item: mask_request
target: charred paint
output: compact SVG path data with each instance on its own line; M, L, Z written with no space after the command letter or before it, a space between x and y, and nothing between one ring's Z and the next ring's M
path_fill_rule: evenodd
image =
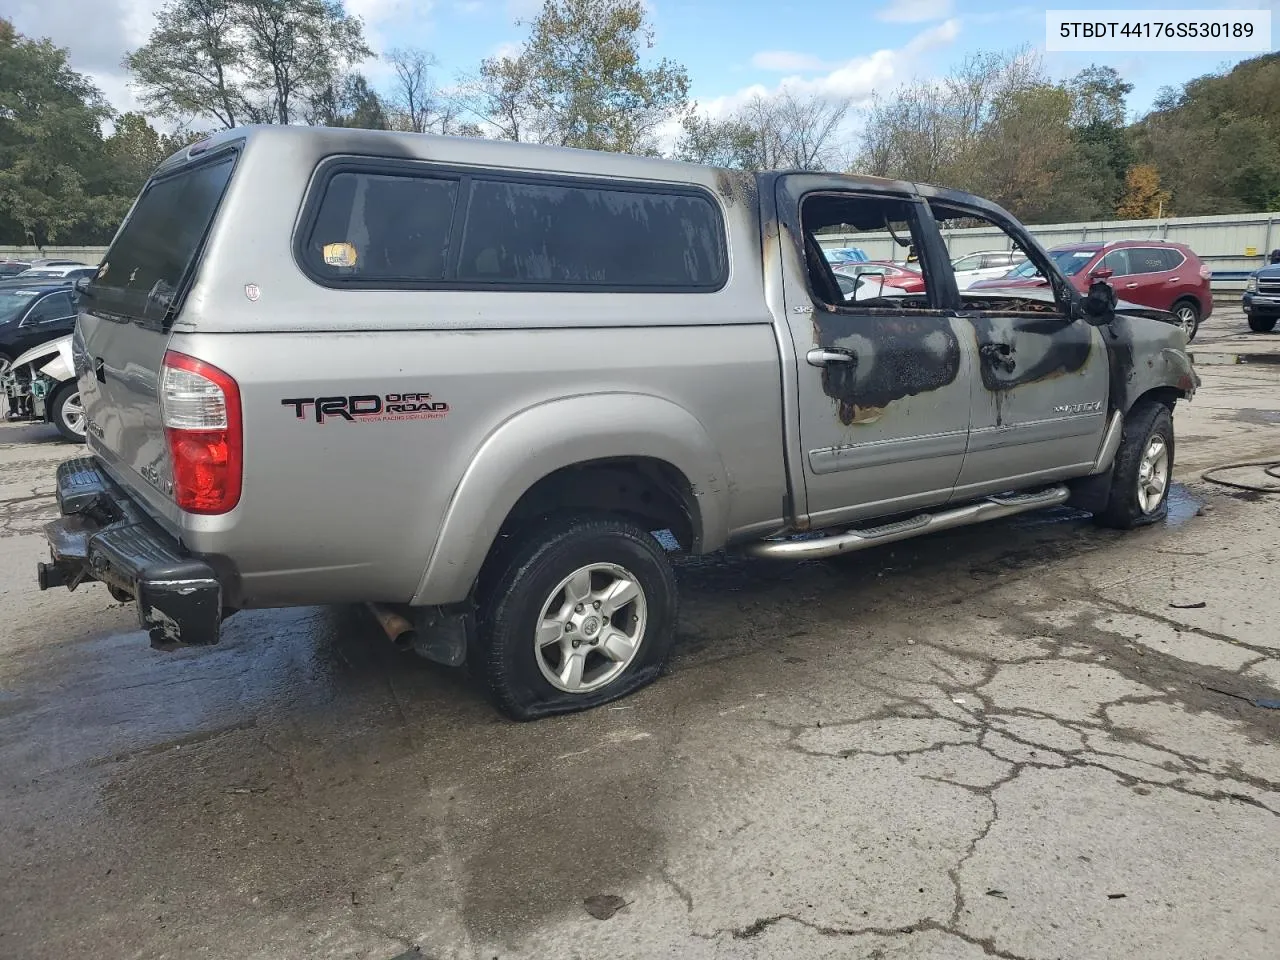
M1103 327L1103 338L1108 350L1111 407L1126 413L1139 398L1154 389L1171 387L1189 400L1200 383L1187 353L1178 345L1179 333L1174 324L1155 319L1152 312L1133 311L1126 309Z
M837 402L839 419L847 425L874 420L883 408L902 399L940 389L954 382L961 367L961 347L949 320L943 317L885 316L861 313L855 316L832 311L814 310L814 338L819 347L849 352L853 358L850 363L828 364L822 372L823 392Z
M1061 318L1039 317L1033 318L980 316L973 318L982 382L987 391L999 394L1023 385L1082 371L1089 361L1092 345L1091 329L1088 325L1068 322Z
M721 169L715 171L717 192L729 207L742 203L751 208L756 207L758 200L758 188L756 174L747 172Z

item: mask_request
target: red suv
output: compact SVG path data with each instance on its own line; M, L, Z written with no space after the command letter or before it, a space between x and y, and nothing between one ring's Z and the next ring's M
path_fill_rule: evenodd
M1174 315L1189 341L1193 340L1200 324L1212 311L1209 268L1185 244L1156 240L1121 240L1104 243L1089 242L1057 246L1047 251L1063 274L1084 294L1094 280L1105 279L1113 286L1120 300L1168 311ZM1027 260L1004 277L976 282L969 289L1004 289L1044 284L1033 263Z

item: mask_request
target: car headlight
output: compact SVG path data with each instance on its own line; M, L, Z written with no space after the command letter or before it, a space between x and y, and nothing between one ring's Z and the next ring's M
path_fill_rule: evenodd
M1258 280L1256 275L1251 275L1246 282L1245 291L1250 293L1258 291Z

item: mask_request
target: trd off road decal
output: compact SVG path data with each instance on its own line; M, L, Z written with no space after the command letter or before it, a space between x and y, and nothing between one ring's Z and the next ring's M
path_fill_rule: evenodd
M445 418L449 410L449 404L435 399L428 393L389 393L384 395L357 395L282 399L282 405L293 408L297 420L313 420L321 424L336 418L350 422L417 420L432 420Z

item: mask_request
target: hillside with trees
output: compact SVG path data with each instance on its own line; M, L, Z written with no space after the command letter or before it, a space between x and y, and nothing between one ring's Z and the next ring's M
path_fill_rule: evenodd
M147 42L124 58L144 113L117 114L89 79L72 68L66 52L45 39L25 37L0 18L0 243L99 244L106 242L157 162L208 132L253 123L314 124L450 134L659 155L750 170L783 168L845 170L943 184L990 197L1030 223L1262 211L1280 206L1280 54L1265 55L1162 92L1151 110L1135 120L1127 107L1132 86L1111 67L1092 66L1064 81L1050 78L1039 56L1027 49L977 54L943 77L878 92L867 105L786 88L771 96L756 96L727 116L707 116L689 97L690 79L684 66L656 56L644 0L548 0L523 26L527 38L512 53L484 60L464 76L441 78L435 58L425 49L393 49L384 55L389 81L377 89L360 69L371 57L361 21L338 0L170 0L160 10Z

